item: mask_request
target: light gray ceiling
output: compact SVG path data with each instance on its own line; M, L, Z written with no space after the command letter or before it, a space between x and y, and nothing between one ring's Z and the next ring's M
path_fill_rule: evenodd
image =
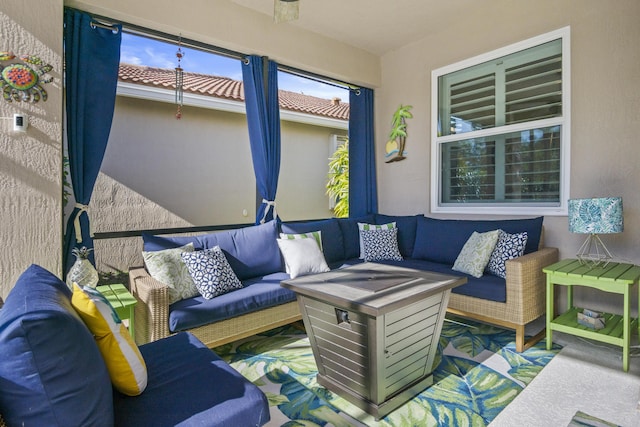
M297 26L305 29L379 55L425 37L438 31L452 21L457 20L463 15L469 17L479 13L487 2L474 0L299 0L299 20L276 24ZM239 5L273 17L273 0L230 0Z

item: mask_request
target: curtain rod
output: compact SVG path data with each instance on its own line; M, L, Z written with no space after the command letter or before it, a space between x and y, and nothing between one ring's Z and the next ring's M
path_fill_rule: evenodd
M96 27L106 29L113 31L114 34L118 34L119 28L116 24L112 24L104 23L99 21L94 18L93 20L92 18L90 25L94 28Z
M192 39L179 37L175 35L122 21L117 22L123 26L123 31L140 36L145 37L151 36L158 39L174 43L181 41L183 46L195 48L208 52L214 53L241 60L245 60L249 55L236 51L209 44ZM278 63L278 69L285 72L308 78L315 81L350 90L358 90L360 86L297 68ZM89 13L92 17L92 24L102 28L113 29L114 20L108 17Z

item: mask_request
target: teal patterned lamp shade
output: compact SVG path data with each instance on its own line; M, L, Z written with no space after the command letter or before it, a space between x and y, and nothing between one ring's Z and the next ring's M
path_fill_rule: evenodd
M570 199L568 202L569 218L569 231L573 233L602 234L619 233L623 231L623 206L621 197L606 197L603 198Z
M578 251L576 255L581 264L586 264L595 267L599 266L606 267L613 257L597 234L619 233L623 231L623 216L622 197L609 197L607 198L570 199L568 204L569 216L569 231L573 233L584 233L589 235Z

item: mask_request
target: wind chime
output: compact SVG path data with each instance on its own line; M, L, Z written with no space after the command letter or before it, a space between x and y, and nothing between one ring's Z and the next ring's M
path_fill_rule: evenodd
M184 55L184 53L181 48L181 35L179 39L178 49L176 53L177 61L177 66L175 69L175 100L177 107L177 111L175 115L176 119L180 120L182 116L183 96L183 89L184 71L181 67L181 60Z

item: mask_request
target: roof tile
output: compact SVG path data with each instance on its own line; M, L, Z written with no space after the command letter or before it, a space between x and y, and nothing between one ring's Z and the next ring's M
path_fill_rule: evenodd
M342 120L349 120L349 104L337 99L331 100L279 89L279 101L281 109ZM244 102L244 93L243 82L226 77L188 72L184 71L183 90L190 93ZM164 88L175 90L175 69L158 68L121 63L119 70L119 81L147 86Z

